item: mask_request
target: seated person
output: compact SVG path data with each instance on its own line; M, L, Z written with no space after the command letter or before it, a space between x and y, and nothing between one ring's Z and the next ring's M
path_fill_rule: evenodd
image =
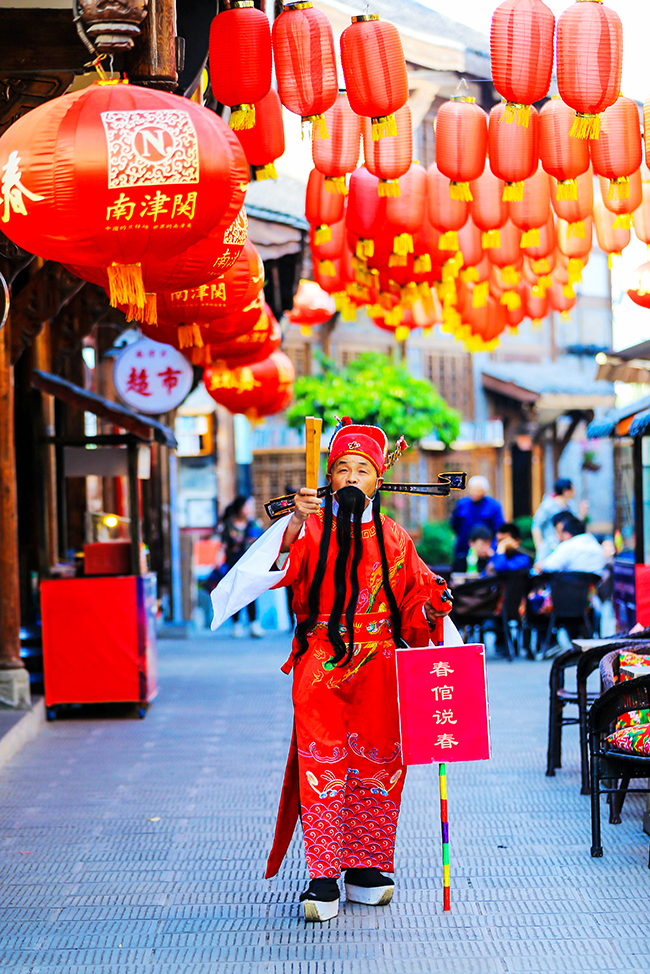
M556 528L560 542L557 548L542 560L537 566L543 573L566 572L581 572L602 575L605 565L605 557L601 546L593 535L586 532L585 523L574 517L560 519L558 514Z
M492 541L493 535L489 528L482 525L477 525L471 529L469 537L469 550L467 558L467 564L468 574L479 573L479 574L484 572L490 559L493 555Z
M489 575L515 571L529 571L531 566L531 558L521 548L521 533L519 529L514 523L506 522L497 528L496 538L497 544L496 552L488 562L486 571Z

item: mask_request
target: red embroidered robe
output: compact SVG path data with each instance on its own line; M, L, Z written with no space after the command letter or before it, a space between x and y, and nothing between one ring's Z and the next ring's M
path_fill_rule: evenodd
M309 650L293 664L298 645L283 668L287 673L293 668L294 731L285 776L273 847L268 861L267 878L277 873L292 837L297 819L301 817L307 862L311 878L334 877L349 867L375 867L391 873L398 815L406 769L401 758L394 645L374 522L362 524L364 552L359 568L359 596L355 622L354 654L348 665L331 667L333 648L327 637L327 625L334 600L334 566L337 550L335 517L320 598L320 615L308 637ZM403 638L411 645L426 645L431 635L423 613L423 604L430 598L435 608L447 611L452 607L441 599L445 583L432 574L420 559L408 533L388 517L381 515L391 586L401 612ZM308 518L303 536L291 546L288 572L280 585L293 584L293 604L298 623L307 617L309 593L316 567L323 527L323 511ZM341 632L347 645L347 633Z

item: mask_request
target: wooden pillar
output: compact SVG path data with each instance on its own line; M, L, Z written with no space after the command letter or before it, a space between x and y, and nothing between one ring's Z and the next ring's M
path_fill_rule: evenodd
M173 92L178 82L176 44L176 0L149 0L149 12L141 27L142 34L133 51L126 56L125 61L126 73L131 83Z
M510 443L507 440L502 449L503 467L503 513L506 521L511 521L513 512L513 496L512 473L512 456Z
M233 415L224 407L218 404L215 413L217 421L217 465L216 469L217 483L217 498L220 513L234 499L237 493L237 470L235 458L234 437L234 424Z
M531 467L531 484L532 488L531 495L532 512L535 513L541 504L544 492L544 477L543 446L539 443L534 443L532 448Z

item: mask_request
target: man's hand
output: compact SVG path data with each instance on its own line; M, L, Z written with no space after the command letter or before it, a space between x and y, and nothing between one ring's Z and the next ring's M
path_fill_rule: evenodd
M447 604L445 608L439 610L434 608L431 600L427 600L423 606L425 615L430 628L434 628L438 620L448 615L451 609L452 597L450 591L446 589L441 598Z
M321 502L315 489L303 487L295 494L295 509L293 517L301 526L307 519L312 514L318 513L321 506Z

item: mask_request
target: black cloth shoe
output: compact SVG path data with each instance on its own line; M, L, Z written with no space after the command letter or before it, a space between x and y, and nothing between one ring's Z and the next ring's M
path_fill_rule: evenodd
M304 919L308 922L323 922L335 918L338 912L340 893L337 878L317 878L311 880L308 888L299 897L303 910Z
M377 906L390 904L394 890L394 881L392 877L384 875L376 866L368 868L351 868L346 870L345 879L346 897L349 901Z

